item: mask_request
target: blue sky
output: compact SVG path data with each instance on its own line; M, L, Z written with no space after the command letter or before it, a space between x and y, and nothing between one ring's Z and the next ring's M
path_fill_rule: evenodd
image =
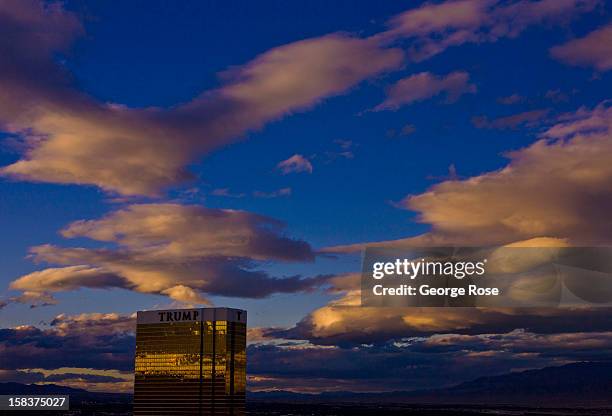
M508 166L507 152L527 148L572 114L593 110L610 98L612 79L604 57L582 45L584 54L557 56L550 50L609 26L611 9L607 2L571 1L545 8L541 19L526 7L540 2L477 2L495 23L453 24L453 10L439 10L437 16L449 13L450 21L431 37L436 42L455 31L473 31L468 37L422 59L410 56L410 50L430 38L428 32L403 33L379 48L405 54L399 62L363 76L334 93L326 93L258 121L204 151L190 143L185 167L193 177L164 186L156 196L130 194L88 179L56 180L57 170L16 175L5 172L0 182L0 293L9 305L0 310L0 323L4 327L50 323L57 314L108 313L129 314L136 310L168 305L173 301L158 290L141 289L126 283L97 288L87 283L67 291L50 288L8 289L10 283L30 273L52 267L73 266L56 261L36 262L27 257L31 247L47 244L93 250L102 247L122 253L121 239L95 241L86 233L67 240L58 232L78 220L95 220L129 208L132 204L173 204L217 210L238 210L279 220L286 225L274 238L287 237L307 243L313 253L328 247L408 238L445 229L443 220L418 220L428 213L404 201L411 195L420 195L440 183L464 181ZM241 74L257 56L308 39L319 39L333 33L352 39L364 39L391 29L390 19L407 11L454 3L316 1L300 2L193 2L135 1L118 3L66 1L58 14L71 16L82 25L43 64L60 68L70 92L50 87L71 96L57 100L63 103L82 99L94 106L121 105L116 114L154 107L161 115L191 102L204 91L216 91L239 83ZM250 326L289 328L339 296L323 285L280 293L275 290L261 298L230 297L194 286L195 290L216 304L249 309ZM361 254L350 250L333 256L316 254L313 262L294 258L282 260L279 253L245 256L272 279L299 275L304 278L358 272ZM25 148L40 146L32 138L35 134L54 136L42 126L42 118L17 122L13 112L0 113L4 127L0 143L0 166L5 167L30 157ZM466 82L435 91L393 108L376 110L392 93L394 84L417 74L428 73L434 77L425 88L455 72L466 73ZM27 300L15 300L26 290L51 293L58 303L32 308ZM297 154L311 164L312 171L283 174L277 164ZM566 238L562 230L546 228L543 235L538 229L520 236ZM117 149L117 153L99 154L112 166L114 157L130 150ZM26 105L35 106L52 98L35 96ZM488 37L506 24L517 30ZM504 7L525 6L505 16ZM298 74L305 80L321 76L307 72ZM45 90L23 81L28 91ZM189 142L207 141L206 132ZM84 136L76 140L86 148L89 139ZM145 138L137 152L148 152ZM42 82L54 83L41 73ZM501 241L512 241L514 233Z

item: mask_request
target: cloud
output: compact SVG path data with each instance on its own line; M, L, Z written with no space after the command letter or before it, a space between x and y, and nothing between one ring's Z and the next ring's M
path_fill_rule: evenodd
M584 37L572 40L562 45L553 47L550 51L551 56L570 65L592 67L599 71L607 71L612 69L612 25L608 25L595 30L591 32Z
M348 295L340 300L315 310L293 328L267 332L268 336L292 339L305 339L315 344L330 345L338 345L346 348L362 344L380 343L405 337L418 337L448 332L475 335L489 332L510 331L520 328L527 328L531 331L543 333L567 333L585 331L604 331L610 328L609 310L596 309L570 310L566 309L546 310L503 310L467 308L386 308L362 307L354 301L359 299L358 293ZM588 328L583 325L585 321L589 322Z
M401 136L408 136L412 134L416 131L416 127L414 125L410 124L406 124L401 128L400 133Z
M9 298L9 301L4 303L4 307L10 303L19 303L26 304L30 305L30 308L34 308L44 306L48 306L52 305L57 304L57 301L49 294L45 292L33 291L26 290L19 295Z
M386 340L374 338L366 344L354 343L337 346L318 345L305 341L280 340L269 344L270 335L262 327L248 333L252 342L248 349L249 390L270 389L281 384L288 389L305 392L319 392L328 390L389 391L400 385L406 390L441 386L439 382L450 385L478 377L525 369L590 360L609 360L612 352L612 333L606 330L590 331L588 326L573 332L554 332L559 326L552 326L549 331L540 332L523 329L467 334L449 332L415 337L406 329L396 332L394 338ZM59 315L45 328L26 326L0 329L0 352L5 359L0 366L0 380L27 382L55 382L76 387L105 391L131 391L135 341L135 315L91 313L78 315ZM349 275L337 278L340 287L351 287Z
M172 299L176 300L185 304L211 305L210 301L203 297L195 290L189 287L182 284L179 284L162 290L158 293L169 296Z
M299 154L295 154L289 158L278 163L277 168L285 175L291 173L298 173L302 172L313 173L313 167L310 161L305 157Z
M612 180L612 109L609 102L604 102L591 109L585 108L559 116L534 144L506 155L510 160L506 167L463 180L452 179L435 185L425 192L404 198L399 206L418 212L418 220L431 226L431 232L398 240L333 247L325 251L344 253L359 250L366 246L403 247L519 244L525 246L605 245L610 243L612 224L608 214L612 208L609 186ZM268 333L272 336L310 340L314 344L351 345L395 339L399 336L422 336L448 332L472 335L491 332L508 331L520 328L539 333L563 333L610 330L610 322L607 309L571 309L539 310L432 308L374 308L360 307L359 285L354 278L353 287L345 285L341 297L314 311L290 330ZM589 321L588 331L581 325Z
M57 57L69 51L73 41L85 32L76 15L58 5L29 0L23 1L2 1L0 53L8 57L0 65L0 123L6 132L23 137L25 150L20 160L0 169L0 175L20 180L97 186L107 191L127 195L159 195L165 189L192 178L186 166L213 150L240 139L246 132L262 128L265 124L297 111L308 109L325 98L343 93L363 80L400 67L403 61L402 50L384 45L403 39L411 42L409 49L414 59L425 59L451 46L469 42L481 42L516 36L528 26L556 21L592 10L597 0L563 0L521 1L509 4L490 0L450 1L438 4L429 3L401 14L391 20L389 30L366 39L336 33L279 46L261 54L245 64L221 73L224 83L218 88L200 93L190 101L167 108L131 108L118 104L99 102L78 90L67 69L58 62Z
M118 393L133 393L133 374L130 372L122 372L115 370L94 370L86 368L73 367L75 368L60 368L56 370L52 370L38 369L0 370L0 380L4 380L29 384L29 383L44 384L60 384L63 386L91 391Z
M334 144L339 147L339 150L330 151L326 151L325 155L329 162L339 158L352 159L356 156L354 153L355 149L358 145L351 140L339 139L334 140Z
M135 343L135 315L91 313L71 316L60 314L44 329L33 326L22 326L0 329L0 354L4 358L0 364L0 381L7 381L27 383L59 383L63 385L100 391L131 391Z
M409 136L415 133L416 131L416 127L412 124L408 123L399 129L399 131L395 129L390 129L386 132L386 136L389 138L404 137Z
M431 225L432 230L426 234L393 241L333 247L324 250L331 252L351 252L367 246L425 246L506 244L541 237L568 239L571 244L595 245L609 243L612 232L612 224L607 213L612 209L612 202L607 187L612 179L612 168L609 161L612 156L612 108L609 102L603 102L592 109L582 108L575 112L560 116L555 123L542 133L540 139L526 148L507 153L510 162L503 168L463 180L450 180L435 185L423 194L405 196L398 206L418 212L418 221Z
M292 188L288 187L284 187L276 190L270 191L265 191L255 190L250 194L255 198L267 198L286 197L290 196L292 192ZM211 195L232 198L245 198L248 194L243 192L237 193L238 192L233 192L228 188L220 188L214 189L211 193Z
M0 383L5 382L28 384L35 383L39 385L44 384L59 384L70 387L84 389L91 391L110 392L133 392L133 377L130 373L122 372L115 370L96 370L74 367L76 368L63 368L56 370L32 369L4 370L0 369Z
M76 221L60 232L67 238L85 237L100 241L115 242L141 253L148 253L155 257L174 255L181 257L220 256L247 257L258 259L292 260L307 261L313 259L313 254L307 243L285 237L279 234L285 225L278 220L244 211L215 209L194 205L160 204L137 204L115 211L101 219Z
M354 143L353 141L349 140L339 139L334 140L335 145L336 144L343 150L347 151L353 148L355 144Z
M501 104L506 105L511 105L519 103L524 101L526 98L516 93L511 95L498 98L496 101Z
M14 280L9 288L48 297L51 292L74 290L82 287L95 288L118 288L166 295L176 300L189 303L209 303L201 294L260 298L276 292L295 292L311 290L325 283L326 276L303 278L296 276L275 278L255 268L260 261L285 261L306 262L314 260L315 253L306 242L289 238L282 234L284 226L281 222L267 217L243 211L214 209L191 205L165 204L135 204L115 211L99 219L74 222L60 232L67 238L88 238L101 242L114 244L116 248L65 248L52 245L44 245L31 248L31 255L34 260L62 266L31 273Z
M508 332L518 329L522 329L541 334L592 332L606 331L610 329L609 309L603 308L514 309L510 308L472 308L390 307L385 308L361 306L360 274L356 273L333 277L328 282L331 286L330 292L339 296L327 304L313 311L293 327L286 329L271 328L261 330L263 337L284 339L305 340L316 345L331 345L347 348L363 344L372 344L379 345L388 341L411 337L427 337L442 333L450 333L468 335Z
M259 191L255 191L253 192L253 196L257 198L267 198L286 197L291 195L292 191L293 190L289 187L284 187L286 188L281 188L277 190L269 192Z
M211 195L216 196L228 197L233 198L241 198L245 196L247 196L243 193L235 193L231 192L229 188L217 188L219 189L214 189L211 193Z
M107 272L100 268L91 268L87 266L81 265L61 268L51 268L40 271L30 273L27 278L21 280L22 287L16 286L17 289L29 287L35 289L37 282L44 282L44 285L47 290L56 291L74 290L81 287L100 288L105 288L121 286L125 284L124 280L118 276ZM25 292L21 298L21 302L31 302L33 297L40 297L41 293L33 291L34 292Z
M568 102L569 100L569 96L565 93L560 90L562 89L556 89L552 90L548 90L544 95L544 98L549 100L555 103Z
M409 56L414 60L419 61L432 57L450 47L470 43L494 42L501 38L515 38L530 26L555 23L566 20L575 15L591 11L598 5L598 0L552 0L507 2L495 0L457 0L438 3L429 2L400 14L391 19L388 31L374 36L382 42L391 42L400 39L410 39Z
M444 76L438 76L429 72L422 72L402 79L398 81L387 90L387 97L385 101L374 108L374 111L389 110L396 110L401 106L428 99L441 94L446 94L446 102L455 102L462 94L472 93L476 93L476 86L469 83L469 74L461 71L456 71Z
M532 127L536 125L541 124L545 121L545 117L549 114L550 109L537 109L539 110L534 110L497 118L490 120L485 116L474 117L472 120L473 125L478 128L485 129L514 129L522 125L529 127Z
M394 339L364 344L351 344L349 348L313 344L306 341L284 341L272 344L255 342L248 347L249 390L269 389L279 385L294 391L311 392L349 390L358 391L390 391L401 385L404 390L436 387L453 384L479 377L517 370L589 360L609 360L612 349L612 334L608 331L589 332L585 329L571 333L540 333L523 329L469 335L450 332L427 336L413 337L405 330ZM43 383L56 382L66 385L100 391L131 391L135 344L135 315L91 313L78 315L59 315L45 328L26 326L0 329L0 353L4 359L0 365L0 380ZM343 277L338 279L343 286L349 279ZM258 329L259 339L268 340ZM254 340L252 329L248 335Z
M331 347L323 348L305 344L290 343L282 344L254 344L249 347L249 385L251 390L265 390L280 385L285 389L304 392L343 391L386 391L409 390L435 388L452 385L477 378L526 369L566 364L570 362L610 360L612 352L612 333L608 331L544 334L519 329L506 332L492 332L475 335L445 333L422 337L401 336L398 332L398 338L378 343L353 344L346 348Z
M76 89L66 71L53 59L57 53L68 50L73 39L82 33L82 28L75 16L58 5L47 5L37 2L8 1L1 4L3 34L0 46L3 56L10 56L0 66L0 122L8 132L24 136L26 151L21 160L2 168L0 174L21 180L94 185L106 190L127 195L157 195L164 189L192 177L185 166L213 149L237 140L247 131L256 129L289 113L309 108L327 97L340 94L367 78L398 67L402 61L402 52L397 49L383 49L372 41L343 34L333 34L283 45L265 52L246 64L223 72L224 85L214 90L203 92L192 100L168 109L154 108L131 108L121 105L98 102Z
M115 334L131 334L134 330L135 315L123 315L116 313L82 313L84 314L72 315L62 314L58 315L49 323L60 336L67 336L73 334L78 334L86 337L91 335L100 336L107 336Z
M612 344L612 332L607 331L599 332L585 332L541 334L526 331L521 328L507 333L497 334L463 335L453 334L440 334L425 338L409 340L409 344L414 348L421 351L436 351L441 352L446 351L467 349L476 350L498 350L511 351L517 353L537 353L549 356L557 355L579 359L582 355L585 359L588 353L591 359L595 359L598 351L604 352L605 355L609 355Z
M612 154L612 110L606 102L591 110L581 109L577 113L567 115L543 133L542 138L528 147L508 154L510 162L505 168L465 180L444 182L435 186L425 193L405 198L402 203L404 207L420 212L420 221L432 224L435 233L486 243L504 243L538 237L568 238L575 242L592 243L609 241L612 224L605 214L612 205L606 186L612 178L612 170L608 161Z
M2 369L13 370L25 368L57 369L63 367L83 367L95 369L114 369L122 371L133 371L134 333L134 317L116 314L83 314L75 316L59 315L51 323L49 328L43 329L32 326L24 326L0 329L0 354L8 359L2 361Z
M337 139L333 141L335 149L327 150L318 154L311 155L311 159L321 158L318 159L328 164L341 159L345 159L349 160L355 158L355 151L360 145L351 140L345 139Z

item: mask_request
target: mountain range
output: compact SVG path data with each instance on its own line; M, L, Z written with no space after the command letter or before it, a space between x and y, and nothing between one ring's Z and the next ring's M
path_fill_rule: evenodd
M549 407L612 407L612 362L581 362L554 367L516 372L490 377L483 377L448 388L408 391L398 391L378 393L361 393L337 391L314 394L298 393L280 390L247 393L247 401L254 402L312 403L377 403L434 404L534 406ZM101 393L52 384L39 385L33 384L10 383L0 383L0 394L37 394L41 395L60 394L70 395L71 403L93 402L106 403L129 403L133 395L125 393Z
M318 394L306 394L283 391L253 392L248 393L248 401L281 401L326 403L327 402L370 402L393 403L483 405L487 404L558 407L605 407L612 406L612 362L581 362L554 367L516 372L490 377L483 377L448 388L408 391L399 391L378 393L331 392Z

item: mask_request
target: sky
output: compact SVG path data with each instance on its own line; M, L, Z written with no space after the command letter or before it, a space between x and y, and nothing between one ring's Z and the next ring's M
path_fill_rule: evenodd
M52 382L104 391L130 391L133 365L133 312L144 309L204 305L237 307L249 310L249 387L254 390L282 388L312 392L330 390L381 391L449 385L481 376L585 360L609 360L612 356L612 321L608 310L455 310L360 307L358 292L362 248L369 244L392 246L543 244L604 245L611 243L612 125L612 4L596 0L491 0L352 2L169 2L153 0L142 2L0 0L0 353L9 359L0 364L0 381Z

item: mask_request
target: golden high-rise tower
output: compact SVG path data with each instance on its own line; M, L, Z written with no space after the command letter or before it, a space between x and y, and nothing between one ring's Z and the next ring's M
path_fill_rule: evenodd
M134 416L173 416L244 415L246 376L246 331L247 313L243 310L227 308L200 308L196 309L161 310L138 312L137 317L134 405Z

